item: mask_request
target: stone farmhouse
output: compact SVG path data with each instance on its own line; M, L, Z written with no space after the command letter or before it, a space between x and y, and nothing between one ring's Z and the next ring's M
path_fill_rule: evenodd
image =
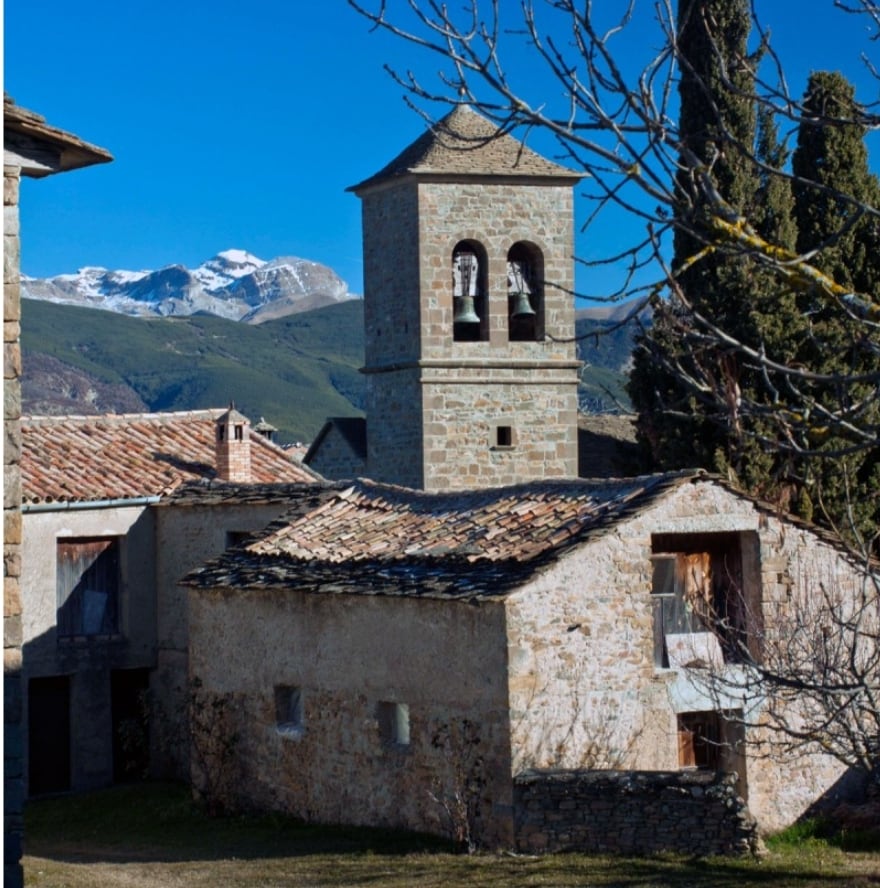
M336 476L362 473L368 478L291 500L292 511L251 541L190 573L189 666L207 712L223 714L205 727L193 756L193 785L228 802L284 810L308 819L422 829L524 850L577 847L633 851L675 848L699 853L753 848L756 833L788 825L837 784L843 768L828 755L769 761L753 752L767 738L738 719L744 700L710 695L693 680L695 665L734 670L743 644L754 644L792 603L803 600L817 571L846 593L858 582L858 571L816 533L702 473L579 481L573 290L573 173L532 152L465 106L458 106L381 171L353 188L364 204L367 423L331 420L307 457L311 465Z
M546 848L546 829L530 830L529 809L522 800L529 774L581 768L662 772L731 772L736 780L728 812L769 831L790 824L839 780L843 768L828 756L802 756L782 762L751 754L760 734L747 736L737 717L743 702L731 696L723 705L689 678L687 664L699 657L717 657L718 669L737 667L739 637L754 637L799 594L809 576L835 576L841 587L859 580L832 545L704 473L682 473L624 479L545 480L474 491L429 493L365 481L322 492L320 504L283 518L243 548L226 553L190 574L190 668L210 698L228 705L228 730L240 738L234 762L216 761L193 774L198 785L222 772L238 804L285 810L318 821L386 825L442 833L454 826L443 803L469 793L471 825L482 841L531 850ZM694 827L693 816L639 833L622 850L646 850L652 840L667 848L731 850L736 824L721 825L702 813ZM671 582L681 562L701 565L725 629L707 630L683 582ZM587 833L568 842L598 849L609 834L626 835L606 811Z
M23 727L24 776L28 793L89 789L136 776L150 765L143 696L149 687L154 705L154 772L185 775L188 769L186 738L187 602L177 582L185 572L283 513L290 492L315 485L318 477L261 434L252 433L249 421L233 408L176 413L100 416L22 417L22 500L23 680L26 688Z

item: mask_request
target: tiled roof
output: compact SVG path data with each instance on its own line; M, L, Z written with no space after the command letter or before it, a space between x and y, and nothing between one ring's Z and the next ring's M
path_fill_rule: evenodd
M187 584L204 588L296 588L301 590L438 597L491 597L502 595L570 547L604 531L671 488L699 476L690 471L626 479L545 481L492 489L446 493L429 493L361 480L343 490L333 492L316 508L280 519L249 545L214 560L187 576Z
M165 495L187 482L215 478L215 422L225 409L182 412L91 416L23 417L21 469L23 503L88 502ZM292 459L283 449L253 432L250 436L252 480L256 484L313 482L320 476Z
M379 172L347 190L356 192L389 179L410 175L472 177L505 176L567 179L574 184L582 175L548 160L527 147L522 141L508 134L500 133L496 125L466 105L459 105L405 149Z
M213 480L202 480L183 484L161 500L162 507L215 505L230 504L240 505L257 503L283 504L288 517L296 510L304 511L318 506L334 491L347 486L347 482L315 480L308 482L257 484L243 485L239 483Z

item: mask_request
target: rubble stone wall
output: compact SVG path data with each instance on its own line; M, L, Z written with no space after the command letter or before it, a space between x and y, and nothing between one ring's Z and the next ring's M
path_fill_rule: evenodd
M517 851L526 852L581 851L592 853L637 854L672 852L700 855L757 853L760 845L756 824L743 800L735 794L735 775L704 772L594 772L562 771L546 773L528 772L516 777L514 790Z
M308 464L309 468L315 471L324 478L338 480L348 480L365 476L365 466L364 459L356 454L346 438L333 427L322 440L320 446Z
M281 811L312 821L390 827L461 837L459 829L473 829L488 846L512 847L512 792L506 712L503 606L286 590L192 590L190 601L190 673L198 681L203 702L194 710L220 713L230 721L225 731L237 738L233 759L221 773L234 769L235 805ZM383 707L406 706L409 734L405 743L383 735ZM300 708L292 725L278 703L295 690ZM193 775L197 786L210 782L211 774L196 768ZM455 800L463 798L473 807L464 819Z

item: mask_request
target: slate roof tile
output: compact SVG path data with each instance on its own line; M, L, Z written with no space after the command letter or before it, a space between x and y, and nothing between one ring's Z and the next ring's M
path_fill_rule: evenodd
M356 192L384 182L409 175L466 177L509 176L532 178L554 178L576 182L582 175L544 158L511 135L499 131L497 125L465 104L457 106L374 175L347 190Z
M271 588L356 594L415 595L434 597L496 597L504 594L574 545L603 532L673 487L704 475L692 471L623 479L580 479L533 482L501 488L445 493L429 493L361 480L329 492L315 508L284 516L243 547L223 555L189 574L184 583L201 588Z
M22 417L22 503L85 502L167 495L188 482L216 479L214 450L215 422L226 410L217 409L198 411L90 416ZM252 478L254 484L313 483L321 478L315 472L296 462L280 447L262 436L252 433L250 437Z
M16 104L12 97L4 93L3 125L5 137L9 138L11 134L20 134L26 138L50 144L58 147L60 151L60 169L69 170L98 163L110 162L114 157L105 149L87 142L73 134L48 124L43 116Z

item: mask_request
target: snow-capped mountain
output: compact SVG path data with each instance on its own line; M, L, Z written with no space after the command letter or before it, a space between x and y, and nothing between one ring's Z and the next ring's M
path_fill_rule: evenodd
M154 271L113 271L97 267L82 268L75 274L66 274L44 279L21 276L22 297L104 309L135 316L178 316L206 312L230 319L255 323L353 298L345 282L329 267L305 259L286 257L265 261L243 250L229 249L191 270L181 265L173 265Z

